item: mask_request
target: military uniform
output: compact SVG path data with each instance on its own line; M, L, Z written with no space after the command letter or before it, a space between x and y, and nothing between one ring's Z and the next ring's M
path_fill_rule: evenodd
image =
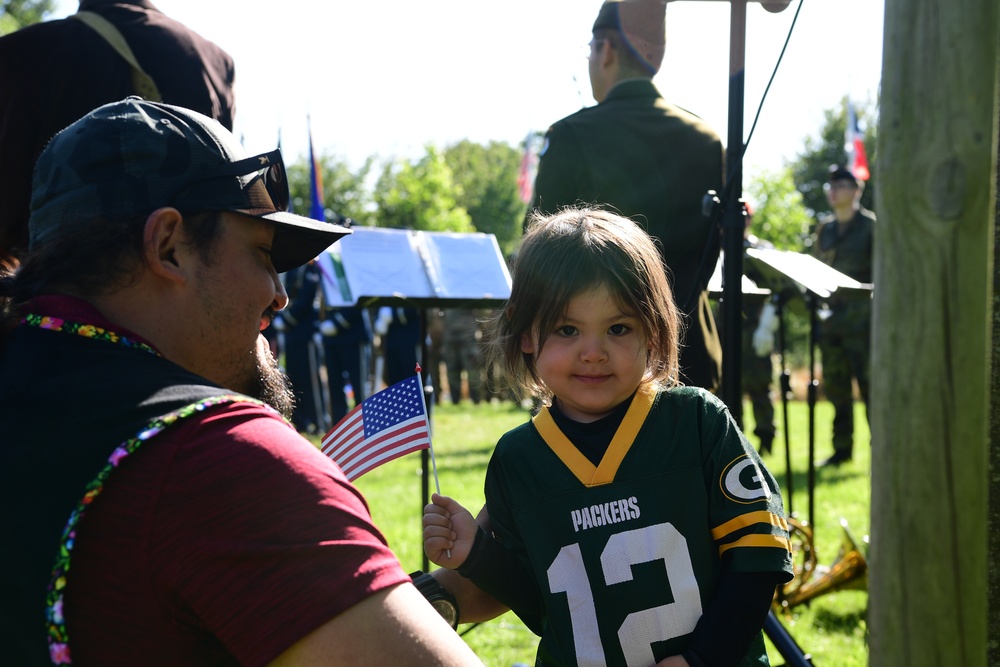
M372 329L367 309L357 306L341 308L323 309L321 317L332 326L321 326L320 331L324 334L323 344L330 398L330 424L337 424L347 413L349 408L347 400L345 382L351 385L354 406L367 398L372 361Z
M697 117L665 101L649 78L624 80L612 88L601 103L582 110L554 124L547 133L541 155L531 209L550 215L563 207L581 202L609 206L638 222L659 244L678 305L687 317L687 328L679 358L684 384L715 390L721 371L721 344L708 300L707 285L710 271L699 277L699 266L714 267L720 251L711 221L702 215L702 196L709 190L721 191L724 174L724 150L719 136Z
M387 311L391 314L387 329L382 337L382 344L385 363L385 381L387 385L392 385L414 375L421 356L421 328L420 313L416 308L406 307L383 307L380 316Z
M826 395L834 406L833 443L836 457L845 460L850 458L853 450L853 401L852 378L857 381L862 399L867 407L869 382L871 293L839 289L827 302L832 314L820 324L819 340L823 370L823 382ZM839 223L833 215L824 219L818 227L813 248L815 256L833 268L862 283L871 283L875 214L861 207L848 224Z
M478 404L481 397L482 373L482 357L476 335L478 327L475 311L468 309L446 309L444 313L444 321L442 354L446 367L449 388L452 404L460 403L462 383L461 374L464 369L467 373L469 397L474 404Z
M285 274L285 285L289 298L289 305L281 314L284 332L285 371L292 384L295 397L295 404L291 420L299 432L317 432L326 424L320 406L318 350L314 340L317 329L318 312L317 301L321 275L318 265L312 262Z
M753 343L754 334L759 322L761 310L765 304L765 300L744 295L743 306L744 317L741 335L742 341L742 378L741 382L743 391L750 399L755 422L754 434L759 440L761 453L770 453L776 430L774 422L774 407L771 398L771 391L774 373L771 353L761 356L756 353Z

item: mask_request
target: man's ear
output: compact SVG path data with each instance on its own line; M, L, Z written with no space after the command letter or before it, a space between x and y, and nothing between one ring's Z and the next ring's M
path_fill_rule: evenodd
M618 62L619 54L615 47L612 43L610 39L605 39L602 45L602 49L600 55L600 65L605 69L610 67Z
M186 255L187 246L182 243L184 236L182 228L183 216L176 208L164 207L153 211L147 218L144 229L143 246L143 254L146 265L153 274L172 282L180 283L186 281L186 273L187 263L183 260Z

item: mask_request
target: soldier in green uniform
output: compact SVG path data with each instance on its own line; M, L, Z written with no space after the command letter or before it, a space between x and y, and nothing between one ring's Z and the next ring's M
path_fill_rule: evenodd
M826 396L834 405L833 441L834 453L822 465L840 465L852 458L854 422L852 378L857 382L861 396L867 407L869 382L871 301L869 292L839 290L827 301L832 314L820 325L819 341L823 370L823 382ZM838 165L832 165L824 188L832 211L817 227L813 247L814 255L836 270L862 283L871 283L875 215L859 205L864 185L850 170Z
M462 370L466 372L470 402L477 405L481 400L482 377L482 356L480 352L479 327L476 312L466 308L452 308L444 310L443 323L443 340L441 348L443 359L445 363L451 402L457 405L462 399Z
M593 95L598 104L562 119L549 128L541 153L533 200L528 210L550 214L578 202L609 206L640 224L659 244L677 302L685 316L686 328L680 362L683 383L715 391L721 371L721 343L708 300L707 281L720 252L712 222L701 214L701 201L708 190L721 191L724 175L724 148L718 135L699 118L665 101L651 79L660 68L665 49L665 3L661 0L605 1L593 26L593 37L590 43L589 72Z

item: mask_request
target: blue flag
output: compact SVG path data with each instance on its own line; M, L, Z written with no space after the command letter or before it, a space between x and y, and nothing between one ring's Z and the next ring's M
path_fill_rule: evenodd
M311 121L307 116L307 121L309 137L310 179L311 202L310 209L310 217L321 221L325 221L325 208L323 198L323 193L322 178L318 163L314 152L311 131Z

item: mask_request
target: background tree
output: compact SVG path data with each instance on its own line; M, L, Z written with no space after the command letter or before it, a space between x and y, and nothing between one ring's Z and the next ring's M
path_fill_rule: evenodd
M806 137L803 150L790 164L797 189L801 192L805 208L813 217L830 210L822 186L827 181L828 169L831 164L845 164L847 156L845 149L845 136L847 125L847 98L845 97L838 108L824 110L824 121L818 137ZM865 149L872 178L867 182L861 202L864 207L873 210L877 191L877 109L871 104L855 104L855 109L864 138Z
M785 168L775 172L766 171L755 175L746 186L746 197L754 212L752 232L757 236L774 244L777 249L800 252L806 247L806 243L815 222L805 205L802 194L796 188L791 168Z
M450 168L457 186L455 201L468 212L476 231L494 234L503 253L507 256L514 250L521 237L521 226L526 207L519 197L517 181L521 158L520 150L502 142L492 141L485 146L466 140L462 140L445 148L443 155L446 162Z
M761 239L773 243L776 249L802 253L807 247L815 221L804 205L801 193L796 189L791 169L787 167L780 170L761 172L752 177L746 187L745 197L753 209L752 233ZM793 297L788 300L783 312L785 327L785 366L790 367L808 367L809 319L805 303L801 298Z
M55 0L0 0L0 36L13 32L27 25L43 21L55 8Z
M324 202L327 220L333 221L335 214L351 218L359 225L374 226L375 222L374 204L367 186L367 182L374 162L374 157L369 156L359 170L354 171L343 158L322 154L317 159L322 181ZM304 157L295 163L287 166L290 190L294 210L301 215L309 215L311 196L311 171L308 158Z
M1000 8L995 0L971 0L961 3L929 3L922 0L886 0L880 113L881 135L875 257L872 374L872 510L869 591L870 665L887 666L987 665L988 495L992 473L988 468L991 276L996 197L998 66L1000 51Z
M393 160L385 164L374 188L373 199L377 209L375 224L381 227L436 231L474 232L471 219L467 211L456 202L461 193L454 181L452 172L439 151L434 146L428 146L424 156L413 162L402 159Z

